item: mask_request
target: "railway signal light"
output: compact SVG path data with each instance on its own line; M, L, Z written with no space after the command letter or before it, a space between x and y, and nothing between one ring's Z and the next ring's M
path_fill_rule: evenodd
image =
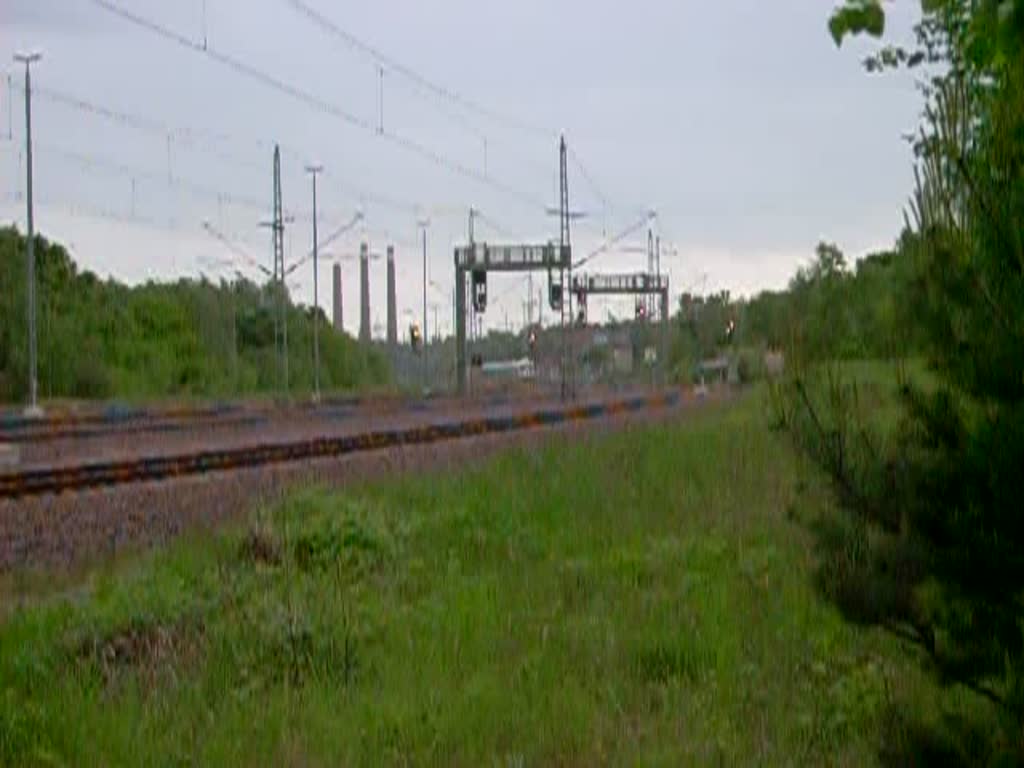
M560 310L562 306L563 286L558 283L551 283L549 287L549 305L551 309L555 311Z
M487 305L487 273L483 270L474 270L472 273L472 297L474 310L479 313L485 312Z
M414 351L419 351L422 344L422 338L420 329L418 324L415 323L410 326L410 343Z

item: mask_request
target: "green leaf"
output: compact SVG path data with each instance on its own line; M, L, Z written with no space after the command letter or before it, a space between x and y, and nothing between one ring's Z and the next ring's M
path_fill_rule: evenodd
M828 24L830 33L837 46L841 45L846 36L866 33L878 38L884 33L885 25L885 13L879 0L847 0L845 5L834 10Z
M876 2L870 2L865 5L863 13L865 30L871 35L875 37L880 37L884 34L885 26L885 14L880 4Z

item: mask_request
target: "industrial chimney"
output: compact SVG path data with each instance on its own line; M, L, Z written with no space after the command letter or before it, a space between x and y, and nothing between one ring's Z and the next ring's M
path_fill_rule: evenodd
M342 273L341 265L336 262L333 266L333 327L340 332L344 332L343 315Z
M368 244L364 242L360 247L360 294L361 298L359 338L361 342L367 343L371 342L371 326L369 268L369 257Z
M387 341L389 345L396 346L398 342L397 317L396 274L394 255L394 247L390 245L387 248Z

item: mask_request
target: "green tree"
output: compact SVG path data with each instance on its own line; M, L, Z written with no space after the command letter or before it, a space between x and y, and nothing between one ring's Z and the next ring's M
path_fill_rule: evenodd
M934 73L922 83L926 99L925 118L917 141L917 183L899 250L908 268L902 300L915 319L918 335L940 385L932 391L906 387L904 431L895 455L889 458L887 481L852 489L847 496L870 527L894 534L915 565L892 571L907 599L892 601L875 619L907 623L918 636L935 669L948 680L963 683L999 702L1013 719L1011 743L1017 743L1024 723L1024 516L1020 499L1020 472L1024 464L1024 245L1024 3L1019 0L924 0L915 49L884 47L867 61L870 70L935 63ZM868 0L850 0L833 15L830 28L837 42L855 33L881 34L885 24L882 4ZM850 477L828 452L831 467L848 487ZM879 306L878 317L899 317L897 307ZM865 267L866 282L874 282L876 263Z
M268 289L242 279L215 284L205 279L127 287L112 280L102 281L89 272L80 272L67 252L59 245L37 236L39 355L40 392L44 398L80 398L186 396L216 396L275 391L280 385L274 339L275 304ZM0 229L0 401L21 400L27 390L26 361L24 239L12 228ZM386 383L390 377L384 358L334 330L321 312L321 381L324 391L356 389ZM312 311L288 304L290 389L294 393L309 393L313 388Z

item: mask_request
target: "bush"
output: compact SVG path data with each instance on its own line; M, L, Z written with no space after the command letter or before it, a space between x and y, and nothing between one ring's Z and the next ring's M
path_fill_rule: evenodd
M105 398L115 395L123 397L154 397L170 395L216 396L275 390L281 385L274 335L274 307L268 289L243 280L216 285L205 281L181 280L172 284L149 284L130 288L113 281L102 282L89 272L81 273L63 247L38 237L36 242L39 328L38 367L40 393L47 397ZM27 339L24 330L24 239L13 227L0 229L0 368L0 400L21 400L27 393ZM384 358L337 331L321 316L321 382L326 389L349 390L382 385L390 378ZM312 315L306 308L288 306L290 392L307 392L313 390Z

